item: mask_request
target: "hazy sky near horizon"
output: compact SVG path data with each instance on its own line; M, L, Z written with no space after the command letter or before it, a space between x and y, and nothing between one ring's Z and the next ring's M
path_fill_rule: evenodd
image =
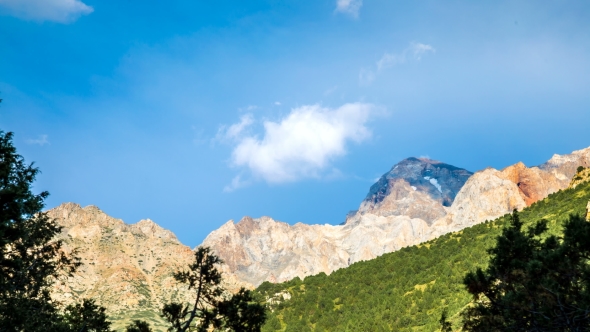
M147 217L177 234L183 243L194 246L228 220L267 215L289 223L342 223L348 211L356 209L374 181L404 157L425 156L474 171L489 167L501 168L520 161L530 166L541 164L555 153L564 154L590 145L590 4L586 1L385 1L374 0L266 1L198 1L0 0L0 130L14 132L17 150L41 169L35 190L49 190L48 209L67 201L97 206L110 215L132 224Z

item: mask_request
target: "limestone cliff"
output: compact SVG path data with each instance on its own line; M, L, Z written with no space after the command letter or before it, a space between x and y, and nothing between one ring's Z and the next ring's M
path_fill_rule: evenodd
M230 221L204 239L203 245L210 246L227 262L230 269L241 279L257 285L266 280L274 282L288 280L296 276L303 277L321 272L330 273L355 261L371 259L383 254L488 220L494 219L515 209L521 209L550 194L566 187L579 165L587 166L590 159L590 147L565 156L555 155L546 163L538 167L527 168L523 163L517 163L500 171L490 168L472 174L463 169L427 159L409 158L396 165L373 185L358 211L348 216L345 224L337 226L297 224L293 226L264 217L259 219L245 217L238 223Z
M303 277L323 272L328 273L357 261L371 259L384 253L394 251L406 246L409 240L423 237L429 225L420 219L403 216L391 216L385 217L368 214L352 225L310 225L299 223L293 226L265 217L254 219L246 216L237 224L231 220L210 234L201 245L211 247L226 263L232 272L240 279L256 285L264 281L279 282L289 280L296 276Z
M549 161L539 166L539 168L553 174L562 184L563 188L567 187L570 181L575 174L579 166L582 166L586 168L590 167L590 147L575 151L570 154L562 155L555 154Z
M57 283L53 296L57 300L67 304L86 298L93 298L101 305L106 307L110 318L114 320L114 327L121 330L132 318L148 320L158 330L165 331L158 313L163 304L168 302L188 299L188 292L173 279L172 274L186 267L194 258L192 250L179 242L173 233L162 228L150 220L142 220L135 224L126 224L121 220L110 217L95 206L82 207L73 203L66 203L48 211L49 217L55 219L63 228L59 238L64 242L64 250L69 254L75 249L83 264L74 275L63 284ZM237 283L230 275L227 281L237 287Z

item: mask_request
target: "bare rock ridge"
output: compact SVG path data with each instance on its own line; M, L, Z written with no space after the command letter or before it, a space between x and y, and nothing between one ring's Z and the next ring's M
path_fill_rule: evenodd
M115 320L114 328L123 329L122 324L128 324L131 317L150 320L157 330L163 330L158 313L163 304L171 301L184 299L183 290L173 279L172 274L188 265L193 259L193 252L189 247L181 244L173 233L162 228L149 219L140 221L135 224L126 224L121 220L110 217L95 206L82 207L73 203L66 203L48 211L49 217L55 219L63 228L59 238L63 240L65 252L70 253L75 249L83 264L76 273L63 284L58 283L52 295L57 300L67 304L86 298L92 298L107 308L109 316ZM229 276L228 283L238 283Z
M388 172L381 177L370 189L368 194L355 215L349 215L349 220L367 213L382 216L406 215L411 218L419 218L430 223L446 214L445 207L450 207L458 192L473 173L464 169L426 158L407 158L398 163Z
M278 282L323 272L328 273L358 261L371 259L383 254L488 220L527 206L551 193L589 179L590 171L575 172L579 166L590 167L590 147L567 155L555 155L547 162L537 167L527 168L522 162L499 170L488 168L473 174L465 170L427 159L408 158L395 166L372 187L356 213L349 215L345 224L336 226L328 225L287 224L268 217L255 218L245 217L236 224L231 220L207 236L202 245L210 246L225 262L227 287L234 290L242 286L257 285L265 281ZM84 265L63 284L57 284L52 297L67 304L85 298L92 298L107 308L109 316L115 320L114 328L120 329L132 319L142 319L150 321L156 330L164 330L161 319L157 314L162 305L172 300L182 300L187 293L172 279L172 274L186 266L193 258L192 249L181 244L173 233L162 228L150 220L143 220L135 224L127 224L106 214L94 206L83 207L73 203L66 203L48 211L48 215L64 227L59 237L64 241L64 250L71 253L75 248Z
M428 159L408 158L396 165L374 184L357 212L349 215L344 225L308 225L299 223L292 226L266 217L255 219L246 216L237 224L231 220L210 234L202 244L213 248L228 265L229 269L241 280L257 285L264 281L279 282L322 272L329 273L357 261L371 259L388 252L429 240L440 235L493 219L517 209L521 209L559 190L567 187L578 166L590 167L590 147L567 155L555 155L547 162L537 167L528 168L521 162L501 170L487 168L472 175L469 171Z

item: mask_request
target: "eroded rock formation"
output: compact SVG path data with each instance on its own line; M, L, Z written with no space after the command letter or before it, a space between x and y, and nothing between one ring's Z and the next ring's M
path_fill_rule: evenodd
M302 277L323 272L328 273L357 261L371 259L388 252L426 241L443 234L496 218L517 209L521 209L559 190L567 187L578 166L589 166L590 147L567 155L555 155L546 163L538 167L527 168L523 163L517 163L500 171L490 168L472 174L466 170L428 159L408 158L396 165L372 186L366 198L355 213L349 214L345 224L337 226L296 224L292 226L266 217L255 219L246 217L238 223L229 221L206 238L202 245L211 246L229 265L230 269L238 278L257 285L263 281L285 281L297 276Z
M69 254L75 249L83 264L73 276L63 283L57 283L53 295L55 299L64 303L80 302L84 298L93 298L99 304L106 307L110 318L114 320L116 329L122 329L132 318L148 320L158 330L164 331L163 322L158 314L163 304L168 302L188 299L188 292L172 278L173 273L187 267L194 258L192 250L188 246L182 245L173 233L162 228L150 220L142 220L135 224L126 224L121 220L110 217L95 206L82 207L73 203L66 203L48 211L49 217L55 219L63 228L59 238L64 242L64 250ZM228 285L233 290L243 284L228 276Z

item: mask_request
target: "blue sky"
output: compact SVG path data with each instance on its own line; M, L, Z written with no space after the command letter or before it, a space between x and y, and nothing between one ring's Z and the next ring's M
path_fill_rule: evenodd
M402 158L425 155L475 172L489 166L501 168L519 161L532 166L546 161L554 153L567 153L590 145L590 5L585 1L425 1L332 0L320 1L186 1L0 0L0 99L0 129L15 132L15 143L20 153L42 169L35 189L49 191L48 208L67 201L96 205L111 215L131 223L147 217L175 232L184 243L194 246L227 220L266 215L291 223L341 223L349 210L356 209L374 180Z

